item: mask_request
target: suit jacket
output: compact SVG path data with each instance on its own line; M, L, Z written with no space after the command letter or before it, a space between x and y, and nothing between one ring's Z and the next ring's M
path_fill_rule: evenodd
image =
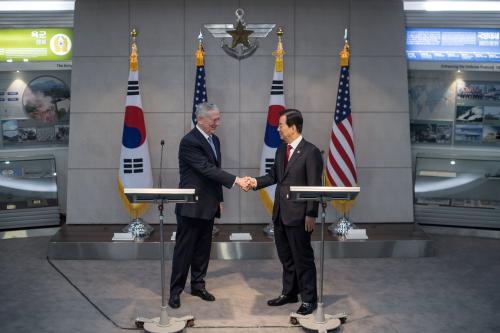
M231 188L236 178L235 176L228 173L221 169L221 162L220 143L217 136L212 135L217 155L217 159L212 149L207 140L199 130L195 127L183 137L180 143L178 156L179 162L180 181L179 188L195 188L198 198L198 202L193 204L176 204L176 214L187 217L194 218L205 219L209 220L215 217L220 217L220 204L223 200L222 185Z
M322 186L321 178L323 167L323 163L321 154L318 148L304 139L302 139L288 162L286 170L284 168L284 163L286 156L287 144L283 144L279 146L276 152L275 161L268 174L257 178L257 189L263 188L277 183L275 195L272 218L275 222L280 214L284 225L294 226L304 225L306 216L314 217L318 217L318 202L297 202L286 199L290 190L290 186Z

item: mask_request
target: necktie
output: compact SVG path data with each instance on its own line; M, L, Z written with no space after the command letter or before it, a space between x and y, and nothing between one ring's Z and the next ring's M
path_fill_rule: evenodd
M209 136L208 139L208 141L214 153L215 157L216 161L217 159L217 155L215 146L213 142L212 136Z
M287 146L286 156L284 166L286 170L288 163L288 162L290 158L292 147L289 143Z

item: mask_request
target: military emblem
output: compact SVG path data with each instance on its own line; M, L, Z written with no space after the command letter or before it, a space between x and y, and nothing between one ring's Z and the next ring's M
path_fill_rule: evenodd
M235 11L236 19L236 24L206 24L205 27L215 38L222 38L221 47L229 56L239 60L247 58L254 54L259 46L258 38L265 38L272 30L275 26L275 24L246 24L243 18L244 14L244 10L240 8ZM226 43L226 38L232 38L230 45Z

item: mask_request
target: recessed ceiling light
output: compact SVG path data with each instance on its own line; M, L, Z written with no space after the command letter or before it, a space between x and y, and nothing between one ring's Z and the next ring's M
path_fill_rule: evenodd
M30 11L74 11L75 1L72 1L1 1L0 12Z
M462 11L467 12L471 11L490 12L500 12L500 1L404 1L404 10L407 11Z

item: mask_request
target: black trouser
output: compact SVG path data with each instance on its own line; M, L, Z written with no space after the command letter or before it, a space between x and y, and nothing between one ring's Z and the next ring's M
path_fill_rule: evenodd
M214 220L209 220L190 218L177 215L177 219L176 242L173 255L171 280L170 285L170 295L176 295L181 293L185 286L189 270L191 267L191 290L197 290L205 288L205 284L204 277L206 276L210 255Z
M290 226L284 225L280 216L274 223L274 234L278 255L283 268L283 287L282 294L293 296L300 293L303 302L312 303L317 303L316 270L314 256L314 252L311 246L311 233L306 231L304 225L296 226Z

